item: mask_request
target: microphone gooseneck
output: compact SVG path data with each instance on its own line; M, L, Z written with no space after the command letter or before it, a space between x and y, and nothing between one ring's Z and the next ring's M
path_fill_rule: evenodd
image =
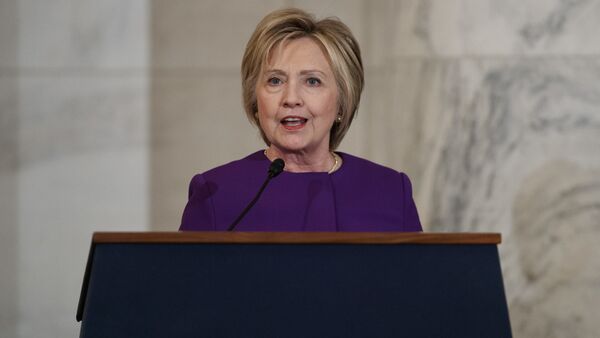
M268 171L268 175L258 192L254 198L236 219L228 228L227 231L233 231L237 225L254 205L258 200L264 190L271 179L279 175L283 171L285 164L283 160L278 158L271 162Z

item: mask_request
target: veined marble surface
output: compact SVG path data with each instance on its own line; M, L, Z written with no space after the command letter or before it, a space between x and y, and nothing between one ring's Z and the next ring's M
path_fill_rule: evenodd
M511 242L503 251L507 263L512 265L513 271L507 275L507 286L511 295L511 306L514 331L525 337L595 337L598 333L597 309L600 303L600 293L598 289L600 278L600 261L598 253L598 243L600 239L600 170L597 165L594 169L566 160L547 161L543 166L532 171L525 177L513 203L512 211L513 227Z
M143 148L147 141L146 135L148 127L147 78L142 74L137 74L122 76L112 76L99 71L91 74L35 75L21 78L19 82L20 102L19 127L19 144L21 148L19 159L21 167L37 165L49 160L93 152L109 151L125 147L132 148Z
M369 39L362 41L365 51L366 63L371 66L384 64L388 59L403 56L423 56L454 57L477 56L562 55L599 55L600 45L597 41L598 18L600 17L600 3L596 0L545 0L527 1L511 0L505 1L483 0L388 0L371 2L364 10Z
M124 2L117 0L107 0L95 2L84 2L73 0L53 0L49 1L19 0L16 15L19 19L18 36L19 66L28 70L52 71L56 73L84 71L89 73L90 69L118 70L117 74L125 74L133 69L140 70L148 66L148 41L145 37L148 33L148 25L149 7L146 0L131 0Z
M557 160L572 162L588 168L600 168L600 154L594 151L600 147L600 116L597 112L600 101L600 62L591 62L587 60L535 59L518 61L462 61L456 64L458 78L448 79L447 86L455 86L446 96L441 109L447 115L444 128L435 127L438 132L439 157L434 165L436 174L432 176L436 188L430 190L432 209L431 224L435 226L446 222L475 230L479 227L500 226L507 226L510 220L505 212L499 213L501 209L508 207L525 176L531 171ZM459 103L451 94L460 96ZM497 198L505 197L505 204Z

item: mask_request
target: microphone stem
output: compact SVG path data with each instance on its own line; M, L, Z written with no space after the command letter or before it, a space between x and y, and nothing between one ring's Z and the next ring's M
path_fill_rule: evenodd
M243 211L238 217L229 227L226 231L233 231L234 229L241 220L246 214L254 205L257 201L269 182L273 177L269 175L262 185L260 189L254 198Z

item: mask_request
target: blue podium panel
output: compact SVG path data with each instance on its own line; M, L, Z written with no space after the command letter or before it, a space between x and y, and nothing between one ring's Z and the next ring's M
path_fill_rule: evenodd
M403 337L511 337L508 313L497 249L496 245L412 244L385 245L357 244L96 244L93 250L80 337Z

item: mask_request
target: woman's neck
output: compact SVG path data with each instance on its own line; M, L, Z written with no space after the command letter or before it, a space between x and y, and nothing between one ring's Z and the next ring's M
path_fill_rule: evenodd
M270 161L272 161L277 158L281 158L285 163L285 171L298 173L309 172L330 172L335 165L336 162L334 157L328 149L312 152L290 152L280 151L277 147L271 146L266 149L265 154Z

